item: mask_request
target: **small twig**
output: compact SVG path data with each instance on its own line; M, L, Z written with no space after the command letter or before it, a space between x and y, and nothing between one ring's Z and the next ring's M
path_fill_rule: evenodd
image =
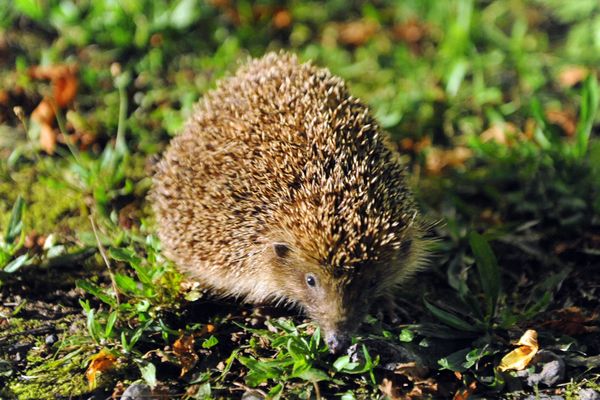
M233 382L233 385L236 386L240 387L242 389L247 391L248 392L254 392L258 393L265 398L268 398L268 394L265 392L259 389L253 388L251 388L241 383L237 382Z
M315 395L317 400L321 400L321 396L320 389L318 384L319 383L314 381L312 382L315 389Z
M120 304L117 286L115 278L103 245L100 240L94 220L90 214L89 218L91 222L93 232L97 242L99 251L104 261L108 271L111 281L112 286L115 293L117 308Z
M22 107L20 106L16 106L12 108L14 113L15 114L23 126L24 129L26 133L28 132L28 128L26 119L24 111Z

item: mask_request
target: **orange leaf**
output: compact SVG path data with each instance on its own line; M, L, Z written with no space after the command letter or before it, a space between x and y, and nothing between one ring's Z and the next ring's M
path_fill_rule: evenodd
M33 112L32 111L31 119L39 124L41 129L40 134L40 145L45 152L52 155L56 146L57 136L52 126L55 115L55 111L48 99L43 99Z
M466 161L472 157L472 151L466 147L459 146L452 149L444 150L437 148L431 148L426 155L426 168L427 172L435 175L441 173L441 171L448 167L456 167L463 166Z
M577 122L574 113L568 111L562 110L546 110L546 117L549 122L557 125L561 127L567 136L574 136L576 130L576 126Z
M69 104L75 97L77 92L78 86L78 81L74 74L69 73L65 75L57 77L56 79L53 79L53 95L56 102L59 107L63 108Z
M85 374L89 384L90 390L93 390L96 386L96 378L97 374L108 370L113 367L116 361L116 357L103 348L101 351L92 357L89 365L87 369Z
M365 44L378 30L378 25L372 21L364 20L358 20L339 24L338 27L338 33L340 42L347 45L358 46Z
M57 140L57 136L54 130L51 125L44 123L41 125L40 138L40 145L43 150L48 154L52 155L56 147Z
M194 350L194 346L195 340L193 335L184 335L177 339L173 345L173 352L181 365L181 372L180 376L184 376L191 368L193 368L198 361L199 357Z
M522 336L516 344L520 346L504 356L498 368L500 371L511 370L522 370L526 368L537 352L539 348L537 340L537 332L534 330L527 330Z
M572 87L586 78L589 72L585 67L579 66L569 66L560 72L559 76L559 80L560 84L564 87Z
M78 80L76 76L77 70L78 69L76 65L53 65L51 66L34 66L29 69L29 75L35 79L40 79L51 80L53 88L53 96L54 100L59 107L63 108L69 104L74 98L77 92L78 86Z
M50 124L54 121L55 113L54 107L52 107L51 102L47 99L43 99L33 111L31 117L32 119L40 124Z
M273 16L272 22L275 28L279 29L283 29L287 28L291 25L292 21L292 17L289 11L284 9L275 12Z
M467 400L474 392L477 388L477 381L472 381L467 388L463 388L458 390L455 394L453 398L453 400Z

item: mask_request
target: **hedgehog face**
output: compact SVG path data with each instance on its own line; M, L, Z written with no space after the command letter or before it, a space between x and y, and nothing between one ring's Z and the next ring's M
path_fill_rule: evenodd
M276 264L274 268L285 273L275 274L284 277L279 284L288 299L294 301L302 307L308 316L316 322L324 332L326 341L331 351L335 353L345 349L350 344L350 335L357 330L372 305L371 303L383 293L386 280L384 272L390 273L381 263L373 263L355 268L347 266L334 268L320 263L309 257L304 253L285 244L278 243L273 246Z

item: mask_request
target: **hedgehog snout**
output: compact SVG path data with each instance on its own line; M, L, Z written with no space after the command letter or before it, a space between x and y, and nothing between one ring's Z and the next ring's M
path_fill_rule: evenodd
M329 348L330 353L334 354L338 354L347 348L350 344L350 336L346 333L335 331L327 331L325 337L325 341Z

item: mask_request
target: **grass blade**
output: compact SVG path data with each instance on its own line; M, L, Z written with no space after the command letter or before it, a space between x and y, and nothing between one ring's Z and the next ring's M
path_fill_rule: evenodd
M471 232L469 238L469 242L475 258L482 288L484 292L487 306L487 317L489 321L494 315L500 291L500 273L496 258L488 243L483 236L475 232Z
M425 305L430 312L443 323L453 328L463 331L472 332L477 332L481 330L478 329L472 324L448 312L437 307L430 303L426 300L424 300Z

